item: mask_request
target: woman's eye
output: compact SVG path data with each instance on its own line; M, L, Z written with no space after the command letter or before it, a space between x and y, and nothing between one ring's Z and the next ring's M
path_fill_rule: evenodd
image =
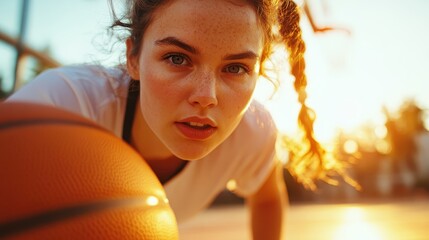
M166 58L169 62L175 65L187 65L188 63L188 62L185 56L180 55L176 54L172 54L174 55L168 55Z
M245 67L238 65L229 65L231 66L227 66L225 70L226 72L236 74L240 74L248 72L248 71Z

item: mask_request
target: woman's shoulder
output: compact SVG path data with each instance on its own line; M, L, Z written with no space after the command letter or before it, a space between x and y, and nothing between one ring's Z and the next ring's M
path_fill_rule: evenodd
M239 125L239 128L243 128L243 130L251 134L260 135L271 135L277 133L277 129L270 112L266 109L264 105L260 103L256 100L253 100L244 115L242 120Z
M277 129L272 117L270 113L262 104L255 100L253 100L250 105L236 129L229 138L230 146L234 146L237 147L237 143L243 151L253 151L251 150L259 151L263 148L271 148L275 143L277 136Z

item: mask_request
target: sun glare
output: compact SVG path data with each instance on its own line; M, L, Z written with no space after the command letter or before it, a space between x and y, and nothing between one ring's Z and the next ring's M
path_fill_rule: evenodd
M313 109L316 114L316 120L314 124L315 137L324 144L331 144L338 135L339 131L351 132L357 129L366 122L372 122L377 125L383 125L385 119L381 110L385 99L381 98L363 97L364 93L368 91L368 85L361 83L357 74L351 67L351 63L347 63L334 69L330 69L326 56L322 56L324 46L320 36L308 36L306 40L308 48L306 54L306 69L308 85L306 90L308 95L307 106ZM274 49L272 57L273 66L268 60L266 67L279 66L284 67L267 72L271 77L280 81L277 89L266 79L261 78L255 92L255 98L262 102L271 113L280 132L290 135L296 134L298 130L297 118L300 108L297 94L293 87L294 77L290 74L286 51L280 47ZM382 126L375 128L375 134L382 139L386 134L386 129ZM336 34L331 40L335 42L338 37L340 43L345 41ZM344 58L351 53L342 53Z
M289 72L287 57L285 50L279 47L274 50L272 58L274 64L285 68L273 69L271 62L267 61L268 75L274 80L278 80L279 84L277 87L265 78L261 78L258 83L254 96L259 101L269 110L280 132L290 135L295 135L298 131L298 114L301 107L298 101L298 96L294 89L293 84L294 78ZM318 76L316 81L310 81L307 89L308 95L307 106L316 111L315 135L320 142L327 143L331 143L340 129L352 129L358 125L361 121L362 117L355 112L356 107L349 103L342 103L340 109L336 105L331 103L332 99L330 92L335 91L331 89L327 93L324 83L329 82L322 76ZM322 70L315 70L311 68L308 72L316 72L309 75L317 75L317 72Z
M361 239L370 240L383 240L381 235L377 228L365 219L365 213L362 208L356 207L349 207L344 210L344 222L337 230L334 234L334 240L345 240L343 239L352 240L363 240Z

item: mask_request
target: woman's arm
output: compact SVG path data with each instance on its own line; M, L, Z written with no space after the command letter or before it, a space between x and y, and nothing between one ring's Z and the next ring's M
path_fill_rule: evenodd
M282 239L284 228L286 207L288 200L285 183L283 177L283 168L281 164L277 164L267 179L258 191L247 199L247 203L249 207L250 211L252 231L253 240L277 240Z

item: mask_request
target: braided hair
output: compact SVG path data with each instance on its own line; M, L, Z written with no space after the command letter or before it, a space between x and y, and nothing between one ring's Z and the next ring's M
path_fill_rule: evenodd
M344 168L346 163L339 161L326 151L316 139L314 133L314 124L316 117L314 110L309 107L306 102L307 96L306 90L307 86L307 77L305 73L306 62L304 56L306 50L306 46L302 36L302 31L300 25L300 10L297 4L291 0L283 0L278 3L277 13L279 28L280 42L284 43L288 53L288 60L290 67L290 72L294 79L294 89L298 96L298 100L301 106L298 116L298 124L304 135L299 143L295 142L286 136L282 136L280 139L289 150L289 159L287 167L291 174L306 187L312 189L316 188L315 180L321 180L336 185L338 182L331 177L338 175L342 177L346 182L358 189L359 185L347 175Z

